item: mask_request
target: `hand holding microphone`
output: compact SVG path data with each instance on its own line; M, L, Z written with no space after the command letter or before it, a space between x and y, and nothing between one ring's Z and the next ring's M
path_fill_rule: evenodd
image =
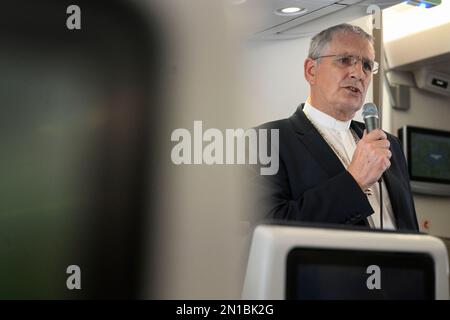
M385 133L379 129L378 111L373 103L366 103L363 108L363 117L367 128L362 138L357 145L351 162L347 169L359 185L364 190L371 186L380 179L382 175L391 165L390 159L392 155L391 151L389 150L390 144Z

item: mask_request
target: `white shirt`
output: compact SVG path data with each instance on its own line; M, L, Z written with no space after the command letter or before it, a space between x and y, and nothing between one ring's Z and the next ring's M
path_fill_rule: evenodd
M332 144L331 148L336 154L341 161L346 169L351 161L356 147L356 143L350 128L351 120L347 121L340 121L321 111L306 102L303 111L307 117L323 135L328 144ZM379 184L376 183L369 188L372 190L372 195L368 195L368 200L374 211L372 215L368 217L368 221L371 228L380 228L380 195ZM382 184L383 192L383 229L389 229L394 230L396 229L394 217L389 195L383 180ZM345 160L340 158L345 156ZM339 154L334 150L335 148Z

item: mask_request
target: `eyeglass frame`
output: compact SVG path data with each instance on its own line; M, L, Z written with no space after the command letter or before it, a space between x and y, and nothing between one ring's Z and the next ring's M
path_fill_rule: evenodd
M313 60L317 60L321 58L333 57L337 57L341 58L346 57L350 58L357 59L352 65L352 66L356 65L357 62L361 61L363 67L363 71L366 73L370 72L372 74L377 74L380 66L378 62L374 60L373 61L369 59L355 56L353 55L339 54L336 54L332 55L325 55L314 58L310 58ZM373 67L372 71L366 71L364 68L364 62L371 62L373 63ZM335 61L339 60L340 59L335 59Z

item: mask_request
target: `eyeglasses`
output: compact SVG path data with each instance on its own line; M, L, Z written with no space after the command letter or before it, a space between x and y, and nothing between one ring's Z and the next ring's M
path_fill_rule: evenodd
M313 60L317 60L321 58L334 57L336 62L342 67L350 67L356 65L357 62L361 61L363 69L363 70L366 74L370 73L375 75L378 71L379 67L379 63L366 58L362 58L350 55L324 55L313 59Z

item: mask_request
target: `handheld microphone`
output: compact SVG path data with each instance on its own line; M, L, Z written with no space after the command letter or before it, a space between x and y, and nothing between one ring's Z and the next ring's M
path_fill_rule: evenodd
M369 133L375 129L381 128L380 127L378 112L377 107L372 103L365 103L363 107L363 111L362 113L363 119L365 123L368 134Z
M362 115L366 126L367 133L369 133L374 130L380 128L380 123L378 114L378 110L375 104L371 103L366 103L365 105L364 103ZM380 178L378 182L379 183L380 197L380 229L383 229L383 206L382 183L382 178Z

